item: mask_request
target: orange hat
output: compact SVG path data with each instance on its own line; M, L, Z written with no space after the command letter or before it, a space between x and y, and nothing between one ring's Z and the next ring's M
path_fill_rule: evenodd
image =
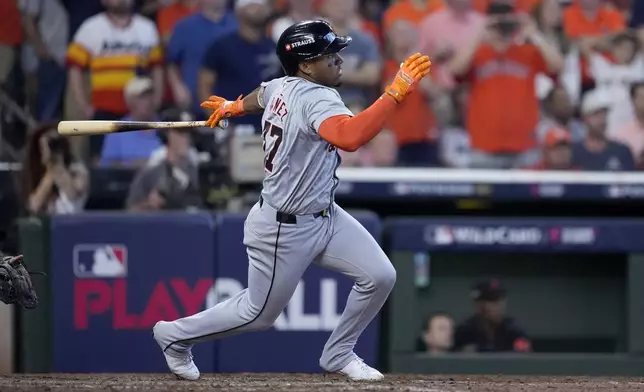
M572 139L570 133L566 129L558 127L553 127L546 132L545 139L544 143L545 147L551 147L561 143L570 143Z

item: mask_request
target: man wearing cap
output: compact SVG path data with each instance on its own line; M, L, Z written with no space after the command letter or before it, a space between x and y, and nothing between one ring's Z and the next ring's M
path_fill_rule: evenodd
M161 139L166 145L165 153L162 160L155 164L146 166L139 170L130 188L126 203L128 211L134 211L178 210L194 208L201 208L203 205L201 197L198 176L198 166L191 157L192 138L190 129L169 129L159 131ZM174 122L181 120L181 110L172 108L165 111L161 114L161 120Z
M580 142L573 144L573 165L583 170L600 171L615 171L634 170L635 166L634 159L631 152L627 146L619 142L609 139L606 134L608 112L611 106L606 96L598 90L592 90L587 92L582 101L581 112L582 119L587 129L586 138Z
M270 13L266 0L235 0L235 13L238 23L238 27L235 31L221 36L211 43L202 59L198 88L201 101L207 101L211 95L236 97L254 90L261 83L282 75L279 61L275 53L275 43L267 36L266 27ZM243 116L229 119L233 131L237 133L261 133L261 114Z
M571 135L566 129L559 127L551 127L545 134L544 141L542 147L542 161L529 169L538 170L574 170L572 163L572 152L571 147L572 139Z
M511 318L505 317L505 307L506 291L496 279L478 283L474 288L471 294L475 307L475 315L466 320L456 328L454 339L454 350L472 352L531 352L531 344L527 334Z
M140 131L109 134L105 136L100 159L100 167L140 167L146 162L154 150L162 146L155 130ZM154 108L153 82L150 78L142 77L135 77L128 82L124 89L124 96L130 113L122 120L127 121L138 121L145 122L158 120Z

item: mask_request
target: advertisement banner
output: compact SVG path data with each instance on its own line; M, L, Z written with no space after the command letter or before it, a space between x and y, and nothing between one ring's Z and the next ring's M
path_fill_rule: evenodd
M217 354L218 372L320 372L319 359L324 345L342 312L353 283L350 279L312 264L303 277L293 297L273 327L265 331L248 333L220 340L216 348ZM216 278L220 283L219 300L225 299L244 289L247 284L248 262L245 248L242 243L245 215L226 215L221 218L222 230L218 230L218 268ZM369 325L358 341L355 352L368 363L374 365L379 349L379 317ZM376 215L369 213L355 213L353 214L372 234L376 239L380 240L380 224Z
M215 224L211 214L107 214L87 213L82 215L56 216L52 219L52 267L54 372L167 372L167 367L163 356L152 336L152 327L158 320L172 320L196 313L204 308L206 299L214 284L215 252ZM214 372L214 343L205 343L195 348L194 353L203 372Z
M441 217L442 218L421 219L411 218L390 220L387 225L391 240L391 250L420 252L424 251L459 252L467 251L510 252L544 252L561 253L570 252L581 253L585 252L630 253L644 251L644 243L641 239L641 233L644 228L644 220L618 219L561 219L557 218L535 219L496 218L492 217L479 218Z

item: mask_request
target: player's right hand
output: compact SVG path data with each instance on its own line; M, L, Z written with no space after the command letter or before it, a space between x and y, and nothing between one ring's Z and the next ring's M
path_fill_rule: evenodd
M385 92L398 102L401 102L405 97L420 81L424 77L430 73L431 63L428 56L423 56L419 53L416 53L408 58L401 66L392 83L385 88Z
M232 117L242 116L244 113L242 95L241 95L234 101L228 101L224 98L217 96L210 96L208 100L201 103L200 106L203 108L214 110L205 124L211 128L212 128L218 125L221 120L225 118Z

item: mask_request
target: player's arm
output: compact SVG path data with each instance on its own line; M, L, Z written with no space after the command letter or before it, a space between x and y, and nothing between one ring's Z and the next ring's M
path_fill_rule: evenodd
M417 53L405 61L391 84L385 88L385 92L377 101L364 111L353 117L346 115L338 115L329 117L323 120L319 126L318 133L323 139L340 149L351 152L355 151L375 137L380 131L389 117L393 115L397 106L413 88L417 86L418 82L430 72L431 63L428 58Z

